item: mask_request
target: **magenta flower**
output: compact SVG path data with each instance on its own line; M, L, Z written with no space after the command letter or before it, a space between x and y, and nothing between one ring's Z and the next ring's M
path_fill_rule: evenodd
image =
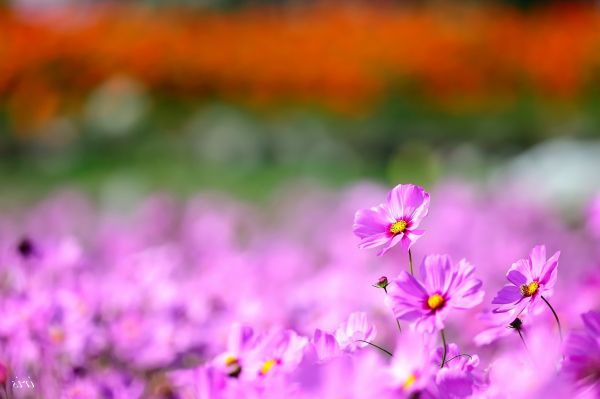
M423 260L420 269L421 282L407 272L403 272L388 287L387 305L391 307L396 318L403 320L416 321L416 326L418 330L431 333L444 328L444 321L451 309L469 309L481 303L484 293L481 289L482 282L474 277L475 268L463 259L454 265L448 255L429 255Z
M421 187L411 184L401 185L396 186L388 193L386 203L366 209L362 209L356 212L353 227L354 234L361 238L359 248L371 248L383 246L378 255L382 255L399 243L405 251L408 251L414 242L423 235L425 231L416 229L428 212L430 198L428 193Z
M581 315L585 327L584 331L573 332L568 335L564 345L564 349L565 359L563 365L563 371L584 387L594 387L590 389L595 393L595 397L600 397L600 312L595 311L591 311Z
M557 273L558 259L561 251L557 251L551 258L546 259L546 249L544 245L538 245L533 248L528 259L520 259L511 266L506 276L510 284L505 285L497 294L491 304L501 305L493 310L496 312L505 312L518 307L517 315L529 306L533 307L539 302L539 298L543 295L551 297L557 277Z

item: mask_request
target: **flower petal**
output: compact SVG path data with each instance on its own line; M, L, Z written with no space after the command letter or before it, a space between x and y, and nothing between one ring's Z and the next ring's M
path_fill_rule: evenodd
M444 288L446 287L446 278L451 279L452 265L449 255L427 255L421 264L420 271L421 279L423 280L429 294L432 294L438 292L444 292Z
M427 293L424 287L411 275L404 271L387 286L388 294L386 298L386 302L392 309L395 317L399 319L413 320L420 315L427 313L425 308L424 310L423 304L427 299Z
M496 295L494 299L492 300L492 304L506 304L515 303L519 301L523 296L521 295L519 287L517 287L511 284L508 284L503 287Z
M547 260L541 270L540 283L543 284L545 289L552 289L555 284L557 277L557 273L558 259L560 255L560 251L557 251L552 257Z
M543 245L537 245L531 250L530 255L531 267L532 273L534 278L540 278L542 273L542 269L546 263L546 247Z
M520 287L520 286L528 283L527 278L521 271L514 269L509 269L509 270L506 276L509 282L510 282L515 285L515 286Z
M581 315L583 322L587 330L591 333L598 338L600 338L600 312L596 311L590 311Z
M421 187L411 184L401 184L393 188L387 195L387 202L392 214L396 217L409 219L412 223L413 228L418 226L418 225L428 212L429 204L429 194Z

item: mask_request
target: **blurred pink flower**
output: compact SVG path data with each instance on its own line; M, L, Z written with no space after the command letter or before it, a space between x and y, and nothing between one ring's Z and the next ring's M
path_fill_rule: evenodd
M353 229L354 234L361 238L359 248L371 248L383 246L378 255L382 255L399 243L406 252L424 233L424 230L416 230L428 212L430 199L429 194L421 187L412 184L400 185L395 187L388 193L386 203L357 211L355 215Z
M375 325L368 322L366 313L362 312L356 312L351 314L350 315L347 321L343 322L335 332L335 337L341 349L348 352L352 352L358 348L362 348L368 345L367 343L359 341L370 341L374 339L377 333Z
M585 330L570 333L567 337L564 346L565 359L563 363L563 370L583 387L594 392L596 397L600 396L600 312L596 311L591 311L581 315L584 324Z
M429 255L423 259L420 270L421 283L413 276L404 271L387 288L389 294L386 298L387 305L391 307L396 318L411 321L416 320L416 329L430 333L444 328L444 321L451 309L466 309L473 308L481 302L485 293L481 290L482 282L474 276L475 268L464 259L454 265L448 255Z
M480 361L478 355L473 355L461 354L457 345L453 343L447 344L447 353L446 360L443 367L437 369L441 363L443 356L443 347L436 348L431 360L433 365L437 370L435 378L435 382L439 390L438 394L440 398L463 398L470 397L477 391L485 388L485 374L477 369Z
M393 397L407 398L415 397L431 397L431 390L435 388L433 382L439 366L434 365L432 355L434 351L433 341L431 335L424 335L410 329L403 332L398 341L394 352L394 356L388 370L390 375L387 382L391 388L395 388L397 394Z
M320 362L328 361L341 355L342 352L334 335L323 331L317 328L314 333L311 343L313 347L317 357L317 361Z
M557 251L551 258L546 259L546 247L543 245L538 245L533 248L530 253L529 259L520 259L511 266L506 276L510 284L505 285L497 294L491 304L501 305L493 310L496 312L505 312L515 308L519 308L517 315L530 306L533 308L539 302L539 298L543 295L548 297L552 295L553 290L557 277L557 273L558 259L561 251Z

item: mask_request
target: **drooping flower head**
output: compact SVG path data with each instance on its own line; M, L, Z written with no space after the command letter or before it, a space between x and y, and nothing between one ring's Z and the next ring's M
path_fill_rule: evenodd
M430 333L444 328L444 321L451 309L469 309L481 303L484 293L481 289L482 282L474 276L475 268L465 260L461 260L457 264L453 263L448 255L430 255L424 258L420 268L421 282L404 270L388 287L387 303L392 309L396 318L409 321L416 320L416 329Z
M417 229L423 219L428 213L430 198L428 193L421 187L409 184L395 186L388 194L386 203L357 211L354 220L353 231L361 240L359 248L371 248L383 246L378 255L382 255L399 243L405 251L408 251L414 242L423 235L425 231Z
M504 312L517 308L517 315L528 307L534 308L539 301L541 296L550 297L553 292L553 288L556 282L557 276L558 259L561 251L557 251L551 258L546 259L546 249L544 245L538 245L533 248L528 259L520 259L511 266L506 276L510 284L505 285L497 294L491 304L501 305L494 309L494 312Z
M600 396L600 312L594 311L590 311L581 316L584 324L585 330L570 333L567 337L564 346L564 351L565 359L563 365L563 371L581 385L581 388L590 389L594 392L596 397Z

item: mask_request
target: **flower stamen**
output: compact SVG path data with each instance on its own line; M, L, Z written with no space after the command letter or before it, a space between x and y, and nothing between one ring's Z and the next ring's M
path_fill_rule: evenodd
M260 371L260 375L266 375L275 365L280 364L280 361L274 359L270 359L270 360L265 361Z
M520 293L521 293L523 297L530 297L536 294L538 290L540 284L536 281L534 281L528 284L523 284L520 288Z
M411 374L404 383L403 386L403 388L405 391L410 389L410 388L415 382L417 378L415 374Z
M443 296L438 293L436 293L432 295L427 299L427 306L432 310L436 310L444 306L445 302L445 300Z
M227 366L228 370L228 375L233 378L238 378L241 373L242 369L238 359L232 356L228 356L225 360L225 365Z
M404 232L405 231L408 224L405 220L399 220L389 226L389 231L392 235L396 235Z

